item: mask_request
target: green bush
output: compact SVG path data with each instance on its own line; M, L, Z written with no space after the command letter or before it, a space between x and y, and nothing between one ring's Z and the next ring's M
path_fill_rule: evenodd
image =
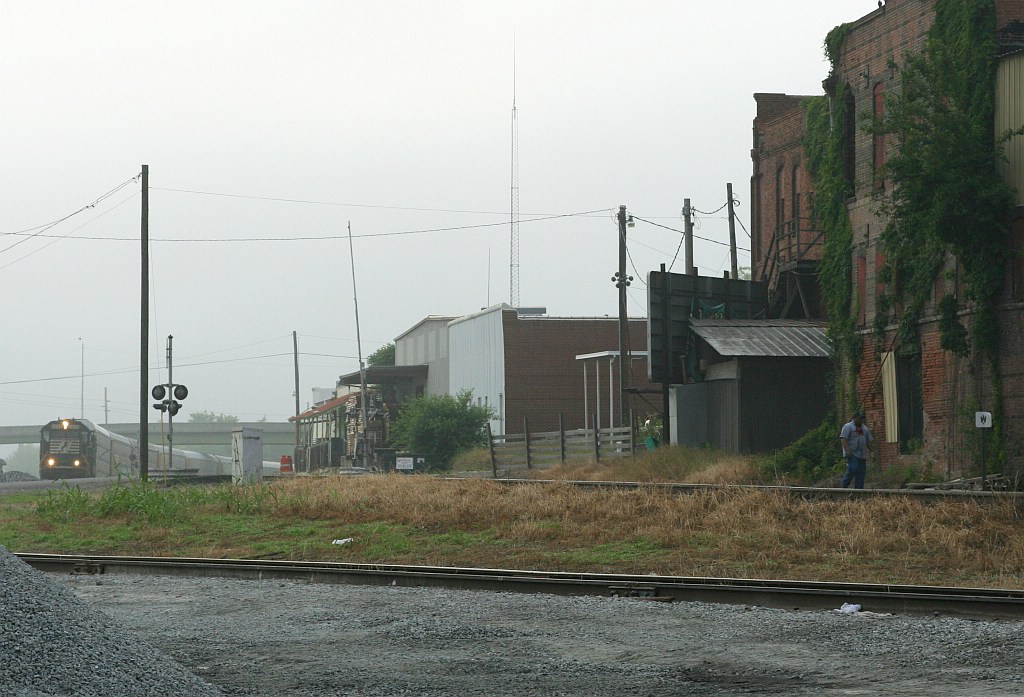
M829 421L825 421L818 427L810 431L792 444L764 458L758 465L763 479L809 485L814 485L843 471L845 466L838 437L839 429Z
M433 395L418 397L402 405L400 413L391 430L391 441L397 448L426 456L427 465L430 470L447 470L451 468L453 458L462 451L487 444L486 425L492 416L491 408L472 404L472 392L464 391L455 396L447 395Z

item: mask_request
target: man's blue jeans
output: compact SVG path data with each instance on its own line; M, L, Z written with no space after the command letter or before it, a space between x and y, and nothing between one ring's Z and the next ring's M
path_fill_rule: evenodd
M846 472L842 481L842 487L847 488L852 479L856 489L863 489L866 472L867 460L864 458L857 457L851 454L846 457L847 467Z

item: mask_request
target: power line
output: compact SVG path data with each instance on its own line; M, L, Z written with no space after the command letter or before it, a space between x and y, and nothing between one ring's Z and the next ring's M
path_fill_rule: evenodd
M25 230L13 232L0 233L0 236L23 236L23 238L4 248L0 249L0 253L4 253L17 246L35 237L42 237L44 232L69 219L87 210L92 209L111 196L129 184L137 180L139 175L136 175L103 194L90 203L67 215L61 218L46 224ZM38 232L31 232L34 230L38 230Z
M190 238L151 238L150 242L179 243L216 243L324 241L348 239L347 235L336 235L283 237L261 237L210 239ZM353 238L371 238L420 234L478 229L492 227L505 226L507 221L460 226L376 233L353 234ZM596 209L589 211L553 215L529 219L521 222L530 223L566 218L586 216L605 211L609 209ZM75 240L108 241L139 242L137 237L97 237L77 236Z
M238 358L177 364L176 367L182 368L187 367L195 367L267 359L267 358L288 357L294 356L292 352L285 352ZM72 379L77 380L81 379L84 375L79 374L18 380L0 381L0 386L9 385L38 383L59 381ZM138 367L124 369L117 369L87 373L83 377L97 377L138 372ZM299 353L304 356L340 358L345 359L356 359L355 356L337 354ZM156 371L160 368L154 367L150 371Z
M67 238L77 231L93 223L112 212L121 206L139 196L138 191L124 200L90 220L62 235L49 235L37 234L28 237L0 252L5 251L26 241L32 237L44 238L50 238L51 241L15 259L0 267L0 270L7 268L47 248L63 239ZM80 237L74 239L92 239L90 238ZM21 234L19 233L7 233L10 234Z
M634 215L634 219L643 222L684 235L686 232L676 229L647 220ZM728 247L729 243L694 235L694 239L698 239L707 242ZM738 249L749 253L751 249L740 247Z

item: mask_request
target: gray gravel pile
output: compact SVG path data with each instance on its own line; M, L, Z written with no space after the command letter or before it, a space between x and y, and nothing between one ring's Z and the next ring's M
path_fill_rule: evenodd
M222 692L198 678L167 656L155 650L102 613L93 609L53 578L33 569L0 546L0 697L48 697L53 696L102 697L176 695L215 696Z
M455 697L505 695L536 697L583 694L589 697L783 695L790 697L890 696L911 697L978 697L1024 695L1024 623L873 614L866 599L863 612L793 611L699 603L665 603L602 597L572 597L418 588L310 584L291 582L117 575L65 577L65 583L78 594L231 695L304 697L417 695Z

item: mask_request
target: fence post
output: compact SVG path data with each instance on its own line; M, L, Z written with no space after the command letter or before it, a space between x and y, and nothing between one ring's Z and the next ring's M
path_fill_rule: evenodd
M595 414L593 418L594 450L595 462L600 463L599 426L597 415Z
M559 425L560 447L560 461L563 465L566 460L566 443L564 425L564 418L562 413L559 413Z
M493 434L489 420L486 425L487 431L489 449L492 468L493 478L497 479L496 455L495 451Z
M526 454L526 463L528 469L532 469L531 451L530 444L530 433L528 423L528 417L524 417L524 439Z
M631 410L630 419L630 430L629 434L630 442L630 454L635 454L637 449L636 428L638 421L635 410Z

